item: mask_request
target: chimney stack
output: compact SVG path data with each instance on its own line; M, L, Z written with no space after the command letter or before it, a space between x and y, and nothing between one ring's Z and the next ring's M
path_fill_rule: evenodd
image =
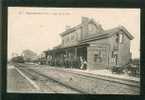
M67 30L71 28L71 26L66 25L65 28L65 30Z
M81 21L83 22L81 23L86 23L90 20L89 19L88 17L82 17Z

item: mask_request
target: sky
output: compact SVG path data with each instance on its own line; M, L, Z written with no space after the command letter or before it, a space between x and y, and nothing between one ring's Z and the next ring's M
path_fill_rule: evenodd
M81 17L86 17L93 18L97 23L101 24L104 30L110 29L118 26L123 25L134 37L134 38L131 42L131 47L132 57L135 58L139 58L140 56L140 9L135 9L115 8L117 9L109 8L54 8L26 7L9 7L8 10L8 59L12 57L12 53L16 53L21 54L23 50L29 49L39 54L43 51L54 47L55 46L59 45L61 42L61 38L59 34L63 32L64 31L66 26L70 26L72 27L81 23Z

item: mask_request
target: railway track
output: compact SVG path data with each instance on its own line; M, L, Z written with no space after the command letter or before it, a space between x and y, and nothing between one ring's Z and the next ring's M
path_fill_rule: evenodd
M32 69L17 68L20 70L24 73L31 79L34 81L38 81L36 82L42 84L40 85L42 86L39 85L40 89L40 92L45 92L46 88L42 88L40 87L43 86L44 86L48 88L49 92L56 93L64 93L62 92L66 93L64 92L69 93L75 93L84 94L85 93L86 95L87 92L79 90L76 88L70 86L62 82L58 81L55 79L43 74ZM58 86L56 88L52 88L52 86L51 88L52 84L55 84ZM55 89L59 86L60 89L61 87L61 90L59 90ZM51 84L50 87L48 83L49 83Z
M89 73L85 73L80 71L78 72L79 71L74 71L65 69L57 68L51 68L48 70L56 73L61 73L62 73L66 75L67 78L68 73L72 75L74 77L70 79L78 79L79 82L84 81L84 85L85 83L86 82L96 82L97 85L98 81L105 82L109 83L117 85L116 84L119 86L123 86L122 87L127 90L129 89L130 91L134 91L133 93L139 94L139 90L140 86L139 87L139 82L131 80L123 80L115 78L102 76L100 75L96 75ZM77 86L77 81L76 81L75 80L74 85L75 83L76 82L76 84L75 86L74 86L68 82L66 82L60 81L58 77L57 78L57 74L55 78L55 74L52 78L52 74L50 78L48 74L52 73L50 71L47 75L47 72L40 70L42 69L41 67L37 69L34 68L34 69L30 67L29 69L28 66L25 70L29 71L29 73L34 73L38 75L38 77L41 76L45 78L54 82L58 83L63 86L71 89L83 94L87 94L91 93L95 94L99 92L94 92L93 87L92 90L88 90L90 89L89 87L87 88L88 85L87 85L83 87L78 86L79 84ZM108 85L104 87L101 87L105 89L106 89ZM22 66L19 66L19 68L22 68ZM97 87L98 91L100 90ZM60 76L63 75L61 74L60 74ZM63 78L63 77L59 77L62 78ZM89 83L91 84L93 83ZM99 93L101 93L100 91Z
M45 78L39 75L38 75L35 73L31 71L28 71L28 69L25 69L25 70L21 68L20 69L26 76L27 74L27 78L28 76L31 80L36 81L37 81L37 85L39 80L39 82L43 82L42 84L43 86L46 85L44 82L47 81L49 80ZM58 92L56 91L50 87L48 86L47 85L48 90L52 92L53 93ZM39 88L40 93L41 92L44 92L43 89ZM54 82L52 80L48 82ZM40 88L40 85L39 86Z

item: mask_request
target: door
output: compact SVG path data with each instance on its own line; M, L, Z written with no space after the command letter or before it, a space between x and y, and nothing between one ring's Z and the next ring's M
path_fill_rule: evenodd
M78 48L77 51L77 56L79 57L83 57L87 62L87 47L80 47L82 48Z
M118 56L117 51L113 51L112 54L112 66L114 66L118 65Z

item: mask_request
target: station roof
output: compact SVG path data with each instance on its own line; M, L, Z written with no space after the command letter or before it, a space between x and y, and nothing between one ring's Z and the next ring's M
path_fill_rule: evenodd
M102 39L110 37L115 34L116 34L121 31L131 40L135 38L127 31L127 29L123 26L117 26L119 27L115 27L115 28L103 31L102 32L98 34L94 34L89 37L85 38L85 39L80 41L83 43L84 42L88 42L89 41Z

